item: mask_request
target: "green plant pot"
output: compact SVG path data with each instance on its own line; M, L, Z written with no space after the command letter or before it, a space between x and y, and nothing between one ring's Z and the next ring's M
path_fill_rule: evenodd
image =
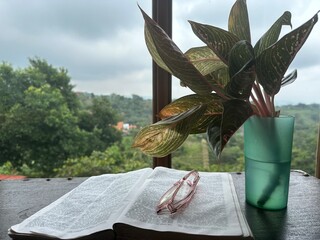
M245 190L247 203L256 207L269 210L279 210L287 207L290 173L293 135L294 127L294 118L290 116L282 116L274 118L264 118L253 116L246 121L244 125L244 144L245 166Z

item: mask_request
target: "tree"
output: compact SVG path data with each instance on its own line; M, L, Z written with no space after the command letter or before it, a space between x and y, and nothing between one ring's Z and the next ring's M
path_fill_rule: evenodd
M63 68L55 68L51 65L50 65L44 60L38 58L30 59L29 58L30 66L27 70L26 68L27 73L30 73L34 83L33 86L38 86L34 84L38 83L40 86L44 84L49 84L53 89L58 89L65 100L71 112L77 111L79 107L79 101L76 95L73 91L74 86L70 84L70 79L67 69Z
M9 161L14 169L27 172L33 176L52 176L54 168L60 167L66 159L92 154L92 150L103 150L114 142L119 140L121 136L112 125L115 121L110 105L106 100L95 100L90 113L90 124L94 124L88 129L79 127L79 118L83 119L81 114L80 103L76 94L72 91L73 87L70 83L70 78L67 74L67 70L61 68L57 69L45 61L37 59L30 59L30 66L23 69L14 69L10 64L4 63L0 65L0 159L4 162Z
M128 123L139 126L145 126L146 124L150 124L152 121L152 100L146 100L139 96L133 94L131 98L126 97L114 94L111 94L111 95L107 97L111 104L112 108L118 111L121 116L121 119L127 123Z
M110 146L104 151L95 151L89 156L85 156L77 158L71 158L65 161L64 165L60 168L55 169L57 176L62 177L89 176L102 174L109 173L114 173L125 172L133 170L140 169L146 167L151 167L151 158L143 154L139 151L135 149L131 148L132 137L128 136L123 138L121 142L117 142Z
M121 140L121 133L114 127L119 119L118 114L113 110L109 101L105 96L97 96L93 98L92 103L87 109L82 111L79 115L80 119L79 125L81 129L94 133L95 138L94 142L95 150L104 151L107 147L111 146L115 142Z
M65 159L72 156L76 156L83 153L84 150L82 140L85 136L89 135L85 132L80 130L77 125L77 117L73 115L59 90L52 88L47 84L37 88L32 86L25 90L23 103L15 103L5 115L5 119L1 125L0 137L1 141L0 149L1 159L6 159L16 166L21 166L25 164L41 172L50 174L53 168L61 165Z

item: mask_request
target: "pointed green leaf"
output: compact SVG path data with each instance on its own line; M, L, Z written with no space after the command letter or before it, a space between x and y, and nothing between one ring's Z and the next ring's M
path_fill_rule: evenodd
M235 98L243 99L245 100L249 98L251 94L252 85L255 80L254 67L254 51L252 46L248 41L242 40L235 44L230 53L229 60L229 67L230 81L225 89L227 94Z
M278 93L280 89L281 85L281 81L284 75L292 61L305 42L317 21L318 21L318 15L316 14L315 16L298 28L284 36L276 43L262 52L256 60L256 71L259 83L262 85L267 94L272 96Z
M169 73L173 75L173 74L166 64L164 62L158 53L158 52L152 38L148 29L148 28L145 27L144 31L145 33L145 41L150 54L152 57L152 58L157 65L168 72Z
M163 157L169 154L178 148L185 140L188 136L193 122L196 122L204 113L206 106L202 105L203 106L198 106L178 115L165 119L144 128L137 134L135 138L132 146L139 149L143 152L151 156L159 157Z
M192 95L188 95L180 98L174 101L166 106L161 110L159 114L160 118L167 118L171 116L179 114L193 108L197 106L204 105L204 103L207 107L204 113L198 121L193 123L191 127L190 134L203 133L205 132L211 120L212 116L221 115L223 111L223 106L220 97L215 94L208 95L204 96L194 94Z
M237 0L235 4L233 6L231 10L229 15L228 26L228 31L232 33L239 37L242 40L247 40L250 44L251 42L250 27L248 13L247 7L246 0Z
M178 124L174 128L170 128L170 125L151 125L144 128L137 134L134 140L133 147L138 148L143 152L148 155L155 157L163 157L169 154L173 151L177 149L186 139L190 133L187 131L182 131L185 129L183 124Z
M229 73L229 68L227 67L223 67L221 68L216 70L212 72L208 75L206 75L212 79L207 80L210 82L214 82L212 84L214 83L220 85L218 86L222 86L223 88L228 84L230 80Z
M219 157L221 150L220 152L221 134L221 129L222 115L218 115L214 117L213 117L207 129L207 140L210 148L217 157Z
M282 79L281 82L281 86L285 86L290 84L296 80L297 76L297 70L295 70L289 74Z
M195 120L198 120L204 113L207 107L205 104L198 104L191 108L187 109L184 111L177 114L175 114L161 120L153 124L156 125L173 125L177 124L181 122L184 122L184 125L188 126L189 125L193 125Z
M229 81L228 70L228 68L220 59L209 47L205 46L206 47L197 47L189 49L185 54L186 56L189 60L198 70L202 75L206 76L211 85L217 85L223 88Z
M185 54L186 56L193 65L197 68L202 75L207 75L216 70L226 66L220 59L209 47L205 46L203 47L197 47L189 49Z
M226 64L228 64L229 54L230 51L234 44L240 40L237 36L231 33L220 28L215 27L213 26L202 24L191 21L189 21L193 30L193 31L198 37L200 39Z
M180 114L189 110L195 107L206 104L207 105L211 102L220 100L220 98L215 94L205 95L190 94L192 95L187 95L177 99L173 101L164 107L158 114L161 119L163 119L176 115ZM222 109L222 105L221 104L219 109L217 105L217 111L218 113L222 113L223 107Z
M291 13L287 11L270 27L270 28L259 40L256 44L254 48L255 52L256 57L257 56L264 50L273 44L278 40L281 30L282 26L284 25L288 25L292 27L291 22Z
M249 102L236 99L232 99L223 103L224 111L221 119L220 120L221 125L218 127L219 121L218 116L214 121L212 125L210 125L207 131L208 137L212 148L217 156L219 157L222 151L229 140L232 136L242 125L253 113L253 111Z
M140 8L145 21L146 34L148 47L151 52L151 55L155 57L158 63L163 67L164 65L169 69L171 73L179 79L193 91L198 94L203 95L211 93L214 88L209 83L206 78L202 76L200 72L199 72L171 39L159 25L152 19Z

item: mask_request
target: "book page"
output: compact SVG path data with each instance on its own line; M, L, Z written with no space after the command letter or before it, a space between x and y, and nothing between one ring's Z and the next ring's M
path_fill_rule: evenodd
M157 215L155 209L158 202L161 197L174 183L185 175L188 171L183 171L158 167L154 171L145 182L140 192L134 202L124 210L119 220L119 222L140 228L168 232L180 232L192 234L221 236L225 235L230 236L239 236L243 235L242 228L247 226L239 223L239 212L241 213L234 201L234 193L230 183L233 184L231 175L227 173L216 173L200 172L200 178L195 195L188 206L184 210L173 215L167 214ZM114 226L117 233L117 225Z
M11 230L18 233L33 234L38 234L65 239L74 238L87 235L104 230L111 229L114 221L131 199L136 191L136 187L141 186L145 178L153 171L150 167L145 169L139 170L121 174L107 174L99 176L91 177L77 187L54 202L25 220L20 224L11 227Z

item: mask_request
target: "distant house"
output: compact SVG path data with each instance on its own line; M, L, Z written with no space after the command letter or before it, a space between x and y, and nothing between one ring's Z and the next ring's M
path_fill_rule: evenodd
M122 121L121 121L117 123L116 128L117 129L122 132L126 133L133 129L136 129L137 127L136 125L128 124L130 123L125 123Z

